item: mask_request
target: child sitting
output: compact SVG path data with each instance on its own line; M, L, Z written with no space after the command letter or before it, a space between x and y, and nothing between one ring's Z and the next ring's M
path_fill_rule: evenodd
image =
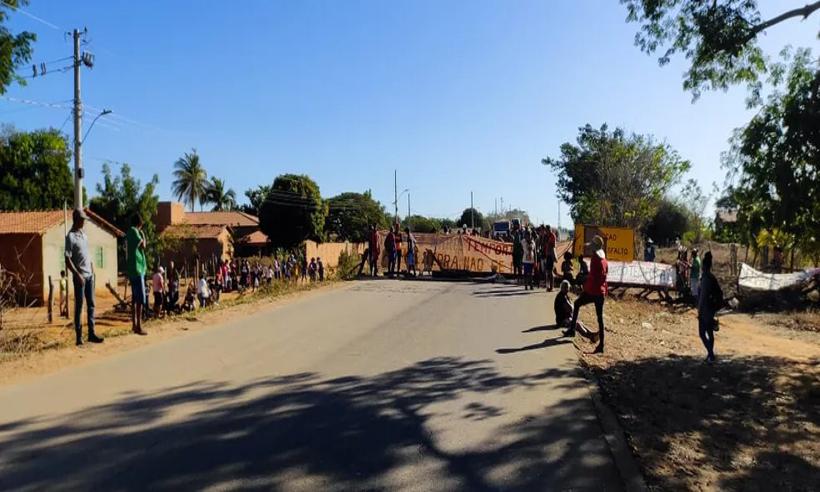
M563 254L563 261L561 267L562 279L572 284L574 278L573 271L572 258L572 254L568 251Z

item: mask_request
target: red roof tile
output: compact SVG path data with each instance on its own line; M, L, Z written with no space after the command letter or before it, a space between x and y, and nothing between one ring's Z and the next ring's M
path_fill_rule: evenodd
M253 246L264 246L268 244L268 237L263 232L259 231L255 231L239 239L240 243Z
M218 225L246 227L255 227L259 225L259 221L257 217L240 211L229 211L225 212L186 212L184 218L185 223L193 225Z
M0 212L0 234L42 234L52 227L63 224L64 220L64 210L45 210L43 211L18 211ZM121 231L87 208L86 211L91 221L115 235L121 237L125 234ZM69 223L70 219L71 211L69 211Z
M182 224L168 226L162 233L162 235L168 235L182 238L201 239L217 239L227 227L223 225L204 225Z

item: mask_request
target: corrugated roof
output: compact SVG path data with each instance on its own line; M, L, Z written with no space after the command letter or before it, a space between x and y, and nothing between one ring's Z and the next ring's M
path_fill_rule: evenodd
M226 227L225 225L204 225L182 224L178 224L176 225L171 225L162 232L162 235L168 235L182 238L201 239L217 239L225 231Z
M192 225L220 225L246 227L255 227L259 225L259 221L257 217L240 211L227 211L223 212L186 212L184 218L185 223Z
M18 211L0 212L0 234L42 234L52 227L63 224L64 218L64 210L44 210L42 211ZM117 236L124 236L123 232L118 229L90 210L86 208L86 212L90 220L102 228L107 230ZM69 209L68 213L70 222L71 211Z

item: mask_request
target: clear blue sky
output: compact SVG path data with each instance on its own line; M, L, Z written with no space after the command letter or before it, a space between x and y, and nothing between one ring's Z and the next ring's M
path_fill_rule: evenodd
M209 174L221 177L242 197L245 189L270 182L281 172L307 173L317 181L326 197L345 191L372 190L376 198L392 209L394 169L398 169L399 190L410 187L413 213L455 218L469 203L471 189L478 209L491 212L495 199L530 212L532 219L554 224L558 215L553 175L539 160L557 154L560 143L575 139L579 125L609 123L668 142L694 164L691 174L709 192L713 182L724 184L719 160L733 129L750 119L743 102L745 91L741 86L726 93L708 93L694 105L681 87L682 60L663 68L632 44L637 25L624 23L625 10L616 0L556 1L262 1L93 1L33 0L25 10L57 28L22 14L12 14L12 30L27 29L38 33L33 62L47 61L70 55L73 46L63 31L86 26L97 66L82 73L84 101L95 108L112 108L117 115L101 119L84 146L89 191L99 179L103 160L128 162L143 181L158 173L161 199L170 199L171 165L184 152L196 147ZM64 125L70 110L38 107L0 99L0 121L25 129ZM5 96L65 104L73 95L70 72L33 80L25 87L13 87ZM768 32L763 44L774 55L785 43L817 47L817 15L806 22L790 21ZM762 1L764 17L795 2ZM562 207L562 226L571 223ZM406 214L406 198L399 209Z

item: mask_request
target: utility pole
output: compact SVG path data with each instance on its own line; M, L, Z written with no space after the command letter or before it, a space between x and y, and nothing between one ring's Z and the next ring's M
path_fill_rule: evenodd
M471 190L471 208L470 206L471 214L471 228L473 229L475 228L474 215L473 195L473 193Z
M397 223L399 219L398 210L398 204L397 183L397 170L394 170L394 199L395 215L395 219Z
M411 213L410 210L410 192L408 191L407 199L408 209L407 214L408 224L409 226L409 221Z
M496 197L494 200L494 215L497 216L498 214L498 200Z
M73 37L74 90L74 105L73 109L74 137L74 162L75 166L74 181L74 209L83 209L83 172L81 156L82 120L82 106L80 92L80 70L81 66L80 47L81 32L75 28L72 33Z

